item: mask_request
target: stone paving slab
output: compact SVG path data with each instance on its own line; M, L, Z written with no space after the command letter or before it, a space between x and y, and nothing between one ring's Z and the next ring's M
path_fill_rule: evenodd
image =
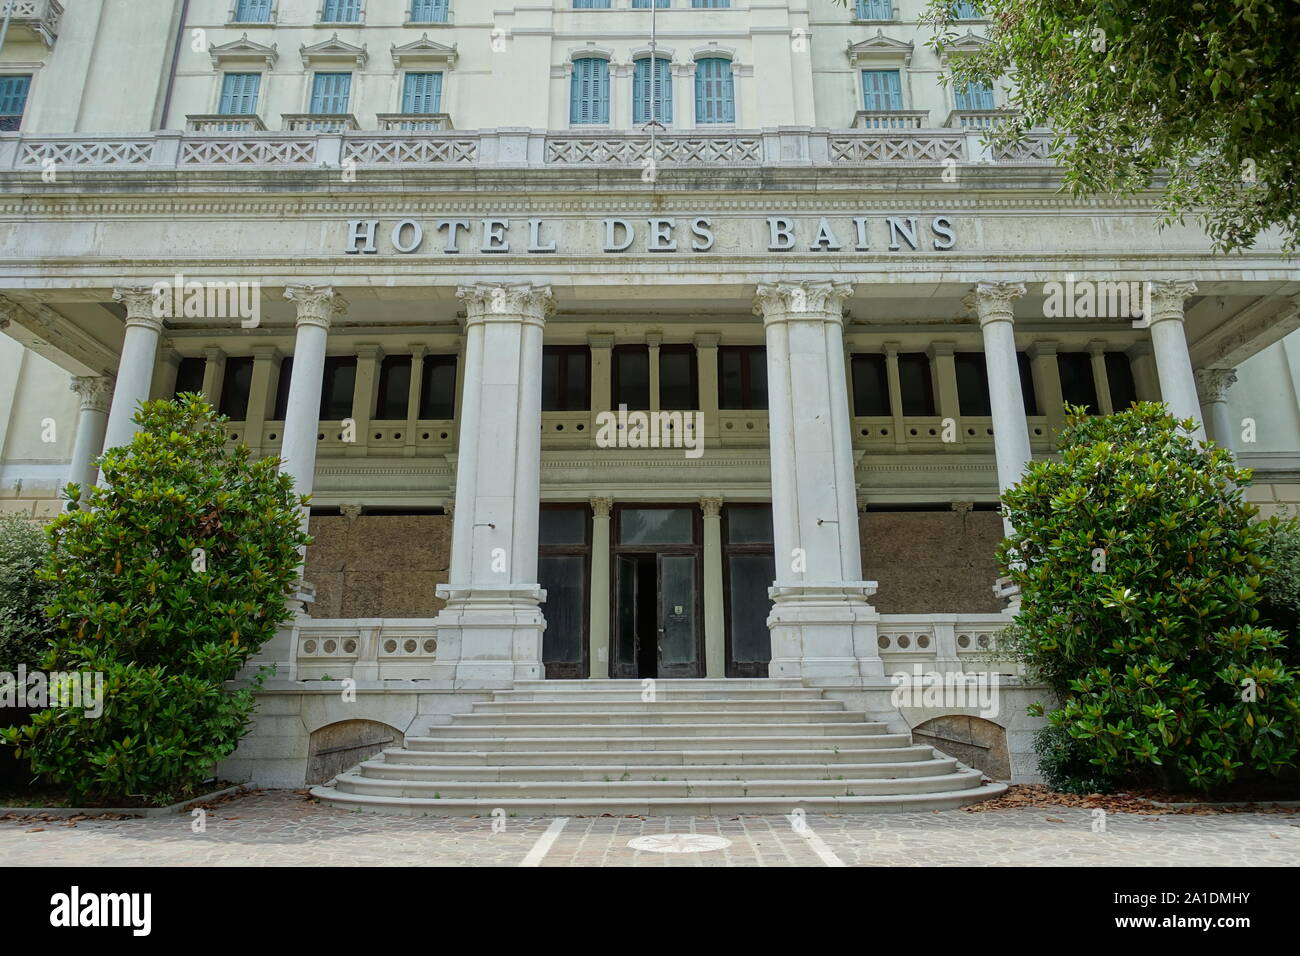
M952 811L872 815L808 815L805 821L783 817L572 817L560 828L553 819L504 817L479 819L388 816L344 811L320 805L297 791L261 791L223 802L207 812L205 833L192 832L192 817L65 822L0 821L0 858L7 866L146 866L161 865L301 866L370 865L513 866L669 866L943 866L947 865L1208 866L1300 866L1300 814L1252 813L1165 816L1112 813L1105 817L1105 832L1094 832L1094 814L1083 809L1041 808L971 813ZM628 842L639 837L658 837L648 843L668 852L629 848ZM699 844L723 844L697 853Z

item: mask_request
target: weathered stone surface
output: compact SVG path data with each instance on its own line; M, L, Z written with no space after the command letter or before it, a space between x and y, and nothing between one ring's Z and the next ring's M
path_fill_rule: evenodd
M315 541L307 550L306 580L317 587L317 599L310 609L311 616L321 618L354 617L425 617L434 615L443 603L433 594L436 584L446 581L450 547L451 518L444 515L363 515L352 519L340 516L319 516L311 518L310 529Z
M915 743L930 745L997 780L1010 780L1011 770L1006 730L991 721L977 717L962 715L948 715L927 721L912 730Z

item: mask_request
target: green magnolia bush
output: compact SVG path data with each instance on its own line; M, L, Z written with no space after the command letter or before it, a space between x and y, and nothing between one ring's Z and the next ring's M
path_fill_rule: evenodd
M162 803L188 795L235 746L248 727L253 701L251 689L231 691L223 687L287 618L285 602L296 580L300 549L308 540L300 525L300 499L273 457L252 462L246 445L226 453L224 420L198 395L180 395L176 401L144 402L135 419L141 426L130 445L108 451L101 464L102 480L83 503L79 487L69 485L69 498L81 507L61 515L48 527L53 552L42 576L54 586L48 610L59 632L42 665L48 670L102 672L105 684L103 714L97 720L78 707L42 710L27 726L3 733L38 774L76 797L105 798L144 796Z
M51 586L36 574L47 560L49 548L42 528L31 520L11 515L0 517L0 672L15 673L20 663L31 667L44 655L54 632L44 612L44 608Z
M1300 522L1288 521L1274 524L1261 550L1270 566L1264 576L1260 590L1262 599L1261 610L1263 619L1270 625L1290 634L1300 634Z
M1054 784L1095 787L1107 781L1122 780L1206 789L1233 781L1242 773L1277 776L1293 773L1300 753L1300 663L1295 636L1260 625L1261 585L1271 567L1266 544L1295 527L1274 519L1263 523L1239 491L1251 474L1235 466L1229 452L1194 442L1159 405L1140 404L1121 414L1094 418L1072 408L1060 440L1060 461L1036 461L1002 499L1015 529L998 554L1023 596L1013 635L1032 674L1049 685L1063 703L1048 715L1052 730L1038 739Z

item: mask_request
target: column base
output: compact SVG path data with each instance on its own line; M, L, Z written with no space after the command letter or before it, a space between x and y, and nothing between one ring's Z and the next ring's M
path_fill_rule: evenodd
M545 622L539 606L547 594L536 584L467 587L442 584L437 586L437 595L448 601L433 621L439 643L434 677L450 680L456 689L497 689L510 687L517 680L535 680L544 678L542 659L542 638Z
M876 582L832 582L823 584L779 585L768 589L774 605L767 622L771 632L772 657L768 672L771 677L791 677L804 679L815 685L850 686L877 683L885 677L877 643L879 615L867 599L876 592Z

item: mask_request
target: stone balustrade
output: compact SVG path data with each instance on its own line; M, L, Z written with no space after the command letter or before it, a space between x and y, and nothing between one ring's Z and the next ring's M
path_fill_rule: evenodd
M39 173L50 167L116 171L229 167L336 168L348 163L364 167L410 166L582 168L596 166L644 169L651 161L651 140L640 132L583 132L503 129L468 131L356 131L352 117L285 116L289 131L242 130L223 134L217 127L226 117L192 116L191 130L132 134L0 134L0 170ZM784 127L776 129L666 133L655 139L653 162L656 166L767 167L965 164L1051 166L1049 133L1034 132L1017 147L990 148L981 129L864 129L842 130ZM329 131L321 131L316 120L328 120Z

